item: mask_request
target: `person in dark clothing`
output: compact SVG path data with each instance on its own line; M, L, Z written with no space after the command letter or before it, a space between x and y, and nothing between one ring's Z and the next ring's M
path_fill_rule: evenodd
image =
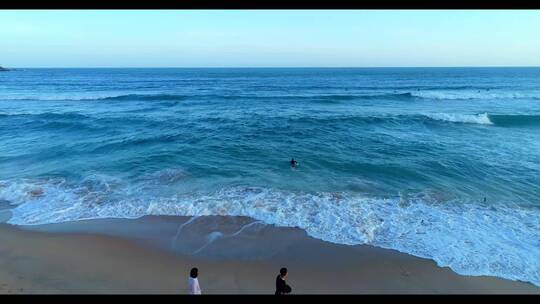
M299 164L298 163L293 157L290 162L291 166L292 167L294 168L295 167Z
M287 268L282 268L280 269L280 273L276 278L276 288L275 295L282 295L291 293L292 289L289 285L286 284L285 278L287 275Z

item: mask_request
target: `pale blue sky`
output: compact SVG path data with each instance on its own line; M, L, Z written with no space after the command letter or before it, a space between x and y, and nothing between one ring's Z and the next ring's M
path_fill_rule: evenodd
M91 11L73 10L51 11L30 11L4 10L0 13L0 64L9 67L289 67L294 66L305 67L442 66L540 66L540 10L519 11L515 10L468 11L400 10L131 10Z

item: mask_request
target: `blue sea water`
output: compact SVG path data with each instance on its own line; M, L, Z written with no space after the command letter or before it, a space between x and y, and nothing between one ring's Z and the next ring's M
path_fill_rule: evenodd
M540 284L540 68L417 68L273 69L23 69L0 73L0 203L12 209L11 224L29 225L97 218L135 218L148 215L245 215L274 225L299 227L315 238L342 244L370 244L433 259L440 265L466 275L491 275ZM293 170L288 163L293 156L300 166Z

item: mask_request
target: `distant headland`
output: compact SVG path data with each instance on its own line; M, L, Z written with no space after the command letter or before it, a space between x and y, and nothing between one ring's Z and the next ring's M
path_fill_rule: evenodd
M10 71L10 69L5 68L1 66L0 67L0 72L5 71Z

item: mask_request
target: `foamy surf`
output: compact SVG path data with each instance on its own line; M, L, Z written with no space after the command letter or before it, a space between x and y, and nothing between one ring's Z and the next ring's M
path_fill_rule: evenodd
M517 92L509 90L505 90L467 89L463 90L453 89L449 89L445 90L422 90L411 92L412 96L419 98L434 100L450 101L455 100L513 100L528 99L535 100L540 98L540 91L521 92Z
M477 114L458 114L438 113L433 114L426 114L426 116L432 119L449 122L460 123L480 124L487 125L491 125L493 124L489 117L487 113Z
M149 184L129 185L118 179L101 176L92 176L76 186L61 179L41 180L1 181L0 186L0 199L10 201L14 206L9 224L18 225L33 225L102 218L138 218L146 215L201 216L208 215L247 216L268 224L286 227L298 227L305 230L312 237L331 242L350 245L367 244L396 250L418 256L435 260L439 266L447 266L458 273L466 275L490 275L515 280L527 281L540 286L540 248L537 237L540 233L540 209L508 203L496 203L488 205L455 200L442 202L428 193L419 193L413 196L388 198L370 197L342 192L301 193L256 187L227 187L215 192L165 196L159 196L146 192Z

